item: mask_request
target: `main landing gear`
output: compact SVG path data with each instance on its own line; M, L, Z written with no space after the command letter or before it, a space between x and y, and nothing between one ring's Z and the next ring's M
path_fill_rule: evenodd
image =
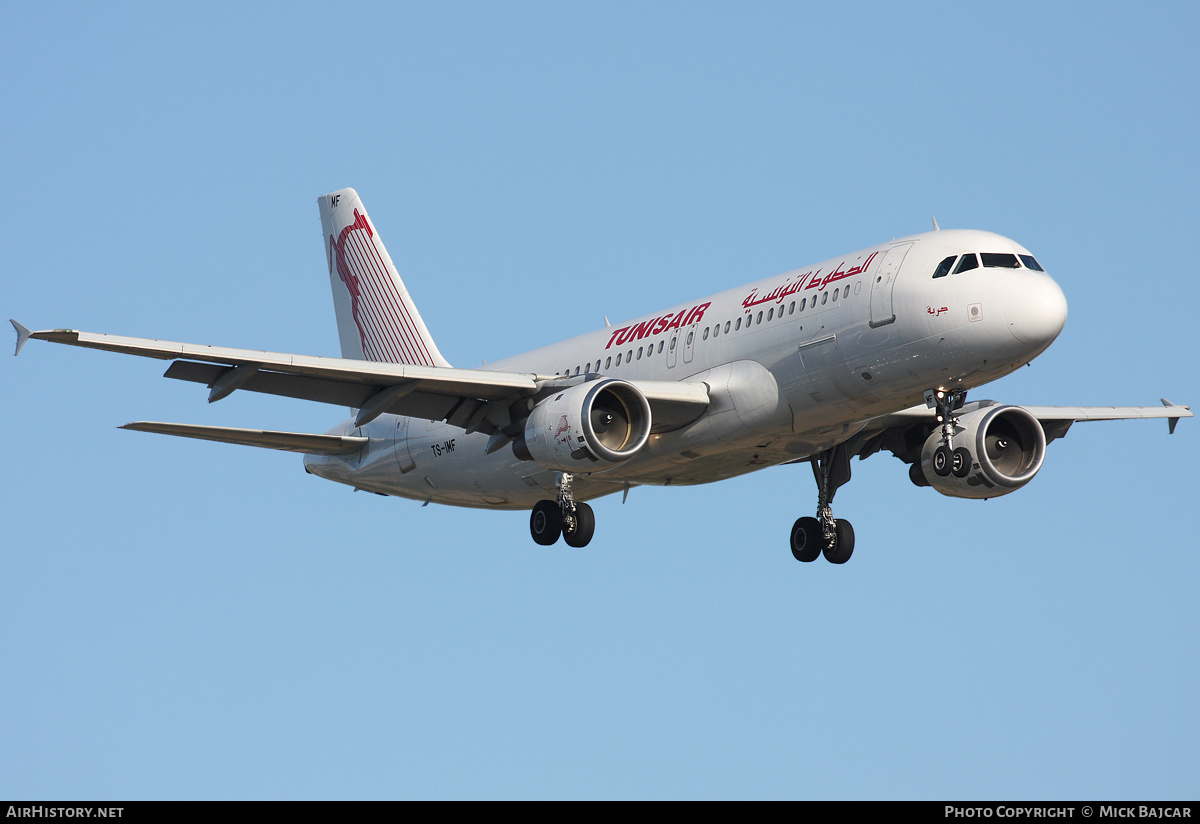
M794 557L800 562L812 562L822 553L830 563L842 564L849 560L853 552L855 539L852 525L847 520L835 520L832 513L831 502L837 489L851 479L850 455L844 443L810 458L818 489L818 508L817 517L801 517L794 524L791 534L791 546Z
M936 409L937 419L942 431L942 443L933 454L932 462L934 471L937 475L945 477L951 474L959 478L964 478L969 475L972 467L971 453L966 447L953 447L953 435L958 419L952 414L964 405L967 391L963 389L944 390L938 389L925 391L925 400L928 407Z
M572 474L560 472L557 501L544 500L537 503L533 508L530 519L530 530L534 541L540 545L549 546L557 542L560 535L569 546L581 548L587 545L593 537L595 526L595 517L592 509L588 504L574 501L571 489Z

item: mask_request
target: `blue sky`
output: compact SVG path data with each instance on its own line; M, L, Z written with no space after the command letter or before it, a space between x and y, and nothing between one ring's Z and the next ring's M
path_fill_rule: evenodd
M1079 424L1050 447L1045 468L1023 491L987 502L953 500L910 485L904 465L885 454L858 463L834 510L853 521L859 542L849 565L796 564L786 547L791 521L816 507L809 467L783 467L711 487L637 490L596 503L597 537L585 551L532 545L525 514L460 510L360 494L303 474L298 456L116 430L142 419L323 432L340 410L243 392L209 407L202 387L160 379L164 363L31 342L20 358L0 362L4 542L0 557L0 796L53 798L648 797L1194 799L1200 786L1200 614L1195 421ZM1062 337L1035 364L971 395L1030 405L1198 403L1192 307L1200 301L1194 269L1198 200L1197 6L1181 3L1123 4L633 4L11 5L0 33L3 113L0 217L8 260L2 308L25 324L313 354L338 353L315 197L340 187L357 187L447 359L470 366L864 246L940 225L998 231L1029 247L1065 290L1071 313Z

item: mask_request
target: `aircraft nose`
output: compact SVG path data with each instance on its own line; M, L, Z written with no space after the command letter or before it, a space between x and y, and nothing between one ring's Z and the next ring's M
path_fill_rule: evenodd
M1042 348L1049 346L1061 332L1067 317L1067 302L1061 289L1055 281L1047 275L1026 270L1007 291L1003 304L1003 312L1010 331L1020 342Z

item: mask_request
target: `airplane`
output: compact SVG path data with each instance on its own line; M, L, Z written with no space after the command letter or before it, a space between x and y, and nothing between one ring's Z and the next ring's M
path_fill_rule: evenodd
M815 516L801 516L792 527L789 544L796 560L846 563L856 544L851 522L832 516L833 494L851 478L851 460L886 450L909 466L910 481L952 497L982 499L1008 494L1028 484L1043 465L1047 446L1078 421L1166 418L1171 434L1180 418L1193 416L1188 406L1102 407L1017 406L986 400L966 402L967 392L1024 366L1050 346L1064 326L1068 308L1063 292L1029 250L990 231L939 230L903 237L613 325L475 369L455 369L442 356L356 191L348 188L317 198L341 349L340 359L179 343L60 329L32 331L14 320L17 355L30 338L171 361L164 377L205 384L211 404L241 389L349 407L353 416L324 434L139 421L121 428L303 453L306 472L364 491L454 506L530 511L530 536L539 545L587 546L597 526L590 500L642 485L701 485L784 464L810 462L819 494Z

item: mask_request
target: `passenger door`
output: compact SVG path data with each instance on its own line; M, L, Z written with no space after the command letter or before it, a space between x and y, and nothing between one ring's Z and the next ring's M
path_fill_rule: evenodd
M914 244L910 242L890 247L876 273L871 292L871 315L869 326L875 328L894 322L896 318L893 309L893 290L900 269L905 257Z

